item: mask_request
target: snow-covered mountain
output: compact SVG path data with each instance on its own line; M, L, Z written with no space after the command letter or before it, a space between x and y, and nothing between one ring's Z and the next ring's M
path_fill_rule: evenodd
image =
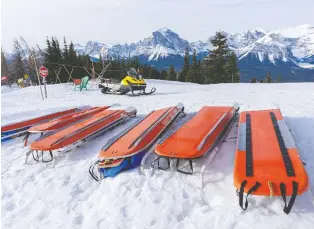
M258 28L247 30L241 33L231 34L223 31L227 37L229 47L237 54L239 61L239 66L242 76L241 80L247 81L254 76L258 79L264 78L265 74L269 71L273 73L282 75L283 79L288 78L294 81L303 81L314 80L314 26L307 24L294 27L269 31L262 28ZM74 48L78 54L88 54L93 57L98 58L100 57L123 58L138 56L141 63L152 65L160 69L167 68L172 64L178 71L183 63L183 56L187 47L191 55L195 49L199 59L204 58L213 47L210 42L213 36L204 41L189 42L168 28L162 28L152 33L150 37L145 38L136 43L126 44L107 44L96 41L89 41L84 45L75 43Z
M241 33L231 34L224 32L228 39L228 46L238 55L240 69L241 73L246 82L253 76L259 78L263 78L267 71L271 71L277 74L283 75L282 78L288 77L293 81L314 79L314 26L307 24L288 28L269 31L262 28L258 28L247 30ZM183 62L183 56L187 47L191 54L195 48L199 58L204 58L212 48L211 42L212 36L205 41L189 42L168 28L163 28L152 33L152 35L136 43L128 44L104 44L94 41L90 41L84 46L77 44L74 46L78 53L85 53L97 58L101 55L105 57L108 56L115 58L138 56L141 62L150 64L158 68L166 68L170 65L174 65L176 69L180 69Z
M254 53L262 62L266 55L273 63L278 58L283 61L301 59L305 59L314 55L314 27L310 25L306 24L290 28L272 31L268 31L264 29L258 28L244 31L243 33L230 34L226 33L228 40L229 47L236 52L241 60L250 53ZM190 43L168 28L163 28L152 33L152 36L146 38L136 43L128 44L105 44L93 41L89 41L85 46L76 43L75 48L78 53L86 53L92 56L97 57L102 54L107 55L124 57L144 55L149 57L148 60L154 60L171 55L183 55L186 47L192 52L194 48L197 53L206 52L212 48L210 41L211 37L205 41L199 41Z

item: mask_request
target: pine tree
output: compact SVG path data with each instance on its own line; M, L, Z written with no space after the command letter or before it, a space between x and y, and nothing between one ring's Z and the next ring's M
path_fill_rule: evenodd
M68 61L69 51L68 46L66 42L66 38L64 36L64 42L63 57L64 63L67 63Z
M252 83L256 83L257 82L256 78L252 78L250 82Z
M237 66L237 58L236 54L232 51L230 51L228 55L227 62L225 66L225 70L228 77L227 83L228 82L236 83L240 82L240 77L239 70Z
M184 82L187 78L188 72L190 67L189 60L190 62L189 57L189 51L187 47L185 50L184 61L184 63L178 77L178 81Z
M151 78L156 79L160 79L160 73L157 69L153 68L153 77Z
M203 84L204 84L204 78L202 73L202 69L201 66L202 68L201 61L199 60L197 61L196 70L197 73L196 78L196 83Z
M127 72L125 60L126 59L122 58L121 64L121 68L120 66L122 73L123 71L123 75L126 75L126 70Z
M72 41L71 42L69 46L69 50L68 53L69 63L73 64L73 66L76 62L77 64L77 55L74 49L74 45Z
M228 47L227 42L226 36L222 33L221 32L217 32L213 39L211 41L213 48L214 48L210 53L208 57L204 59L204 63L202 71L206 79L205 78L206 83L225 83L229 81L228 78L228 73L226 70L226 65L229 58L230 51Z
M176 73L173 65L172 64L168 70L166 80L172 81L176 81L177 79Z
M269 71L268 74L266 78L266 83L271 83L272 81L271 75Z
M23 78L25 73L24 64L22 58L22 52L21 47L17 39L14 39L13 48L13 58L14 74L13 72L12 77L9 78L9 81L10 83L17 82L17 81L19 78Z
M148 73L147 77L148 79L152 79L153 77L153 67L152 69L150 65L148 69Z
M281 75L278 75L277 80L278 83L281 82Z
M165 80L167 77L167 71L166 70L162 70L160 74L160 78L161 80Z
M5 53L1 47L1 76L8 76L8 68L7 61L5 55Z
M196 54L196 50L194 50L192 60L192 64L189 68L186 79L187 82L196 82L197 76L195 75L199 74L197 72L197 65Z

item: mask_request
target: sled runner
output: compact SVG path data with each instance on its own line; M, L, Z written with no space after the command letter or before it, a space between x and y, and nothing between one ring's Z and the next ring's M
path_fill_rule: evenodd
M236 116L239 108L237 104L233 106L223 107L205 106L199 110L199 112L175 131L167 138L158 143L155 149L155 152L158 156L156 160L151 164L153 168L156 162L159 169L165 170L170 168L170 160L176 160L176 171L186 174L193 174L193 159L201 157L209 152L213 151L214 149L223 139ZM189 162L189 169L179 169L181 164L187 161Z
M59 130L63 128L73 124L84 119L86 119L93 115L98 113L104 110L109 108L109 106L105 106L103 107L95 107L89 108L91 107L85 107L80 110L80 111L51 120L47 122L41 124L35 125L28 129L28 132L24 139L24 146L26 146L30 134L40 133L42 134L47 133L53 131Z
M283 210L287 215L290 212L297 195L299 195L306 191L308 187L308 177L298 153L294 140L279 109L243 112L240 115L237 146L235 158L234 175L234 184L238 191L239 200L239 204L242 209L246 210L248 206L248 196L251 194L255 195L274 196L282 196L285 205ZM292 196L287 207L286 200L286 196ZM247 193L244 206L243 203L243 193Z
M97 181L100 179L94 174L94 168L97 164L100 177L112 177L121 171L131 169L140 165L142 160L145 155L154 144L179 117L184 110L183 104L180 103L176 106L153 111L116 137L109 140L106 145L102 148L99 154L99 159L90 167L89 171L92 177Z
M9 124L1 127L1 142L21 136L26 134L28 129L32 126L36 124L40 123L65 115L73 113L79 111L79 108L74 108L72 109L71 109L46 115L23 121Z
M94 115L87 119L54 133L49 133L34 141L30 146L30 150L26 154L26 164L28 157L31 153L35 161L39 161L38 151L42 151L42 162L49 162L53 160L52 151L56 150L59 152L66 152L80 146L87 141L102 134L106 131L112 128L128 119L136 115L136 109L132 107L125 110L104 110ZM44 151L49 152L50 156L50 160L46 160L44 161L43 157ZM37 152L35 157L34 152Z

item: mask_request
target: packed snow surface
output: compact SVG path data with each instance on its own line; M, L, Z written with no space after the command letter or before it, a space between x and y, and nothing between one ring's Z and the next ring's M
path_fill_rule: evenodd
M225 228L261 228L314 228L314 218L313 196L314 184L314 83L284 84L237 84L201 85L153 80L148 80L148 87L156 86L157 90L153 95L137 97L110 95L103 95L95 86L88 91L73 91L73 86L69 84L48 86L48 99L42 101L38 87L30 87L1 94L1 125L81 105L114 105L115 109L133 106L138 109L138 117L91 141L69 153L60 156L54 168L49 164L30 162L24 165L25 151L22 141L23 137L16 138L1 144L1 169L2 228L18 229L91 228L104 228L108 229L121 228L163 228L167 229L204 228L218 229ZM249 210L243 211L238 205L238 199L233 183L233 168L237 129L235 124L214 158L206 168L204 175L204 187L200 190L199 167L204 159L196 160L195 175L186 175L171 171L155 170L153 174L149 168L150 160L145 166L144 175L140 175L138 169L121 173L116 177L103 180L100 184L94 181L88 173L89 166L96 160L100 149L108 139L121 131L137 119L153 110L175 105L182 101L188 114L195 112L205 105L232 105L237 102L242 110L266 109L279 107L295 139L309 176L310 188L306 193L297 197L291 213L287 216L282 210L284 204L281 197L273 197L249 196Z

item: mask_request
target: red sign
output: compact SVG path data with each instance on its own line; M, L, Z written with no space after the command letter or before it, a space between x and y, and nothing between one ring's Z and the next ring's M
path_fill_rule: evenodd
M8 76L1 76L1 81L4 80L8 80Z
M43 66L42 65L39 69L39 75L42 77L47 77L48 75L48 69Z

